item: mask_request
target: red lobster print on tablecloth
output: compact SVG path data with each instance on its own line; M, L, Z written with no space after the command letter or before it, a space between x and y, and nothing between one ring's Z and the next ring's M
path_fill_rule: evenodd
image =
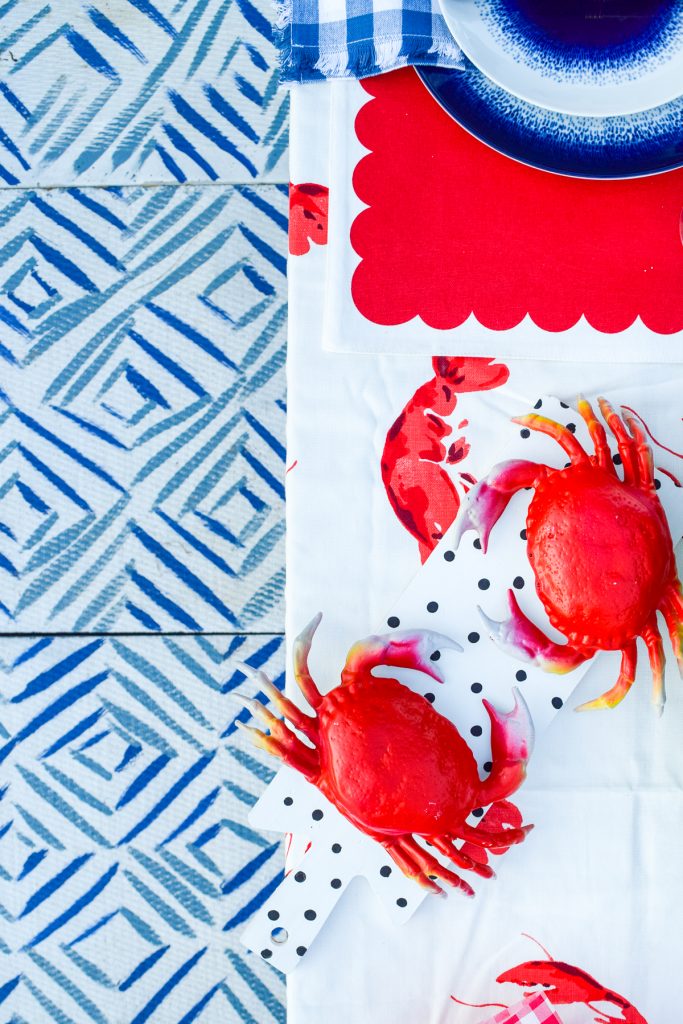
M610 1024L614 1021L620 1021L624 1024L648 1024L646 1019L628 999L603 985L585 971L564 962L553 960L549 952L530 936L525 936L535 942L542 950L546 959L532 960L521 963L499 975L496 979L498 983L509 983L523 988L525 997L530 998L535 992L542 992L546 999L554 1006L582 1005L594 1015L595 1024ZM452 996L453 1001L459 1004L474 1007L496 1007L507 1009L503 1003L469 1003ZM615 1012L610 1012L610 1007L604 1004L611 1004ZM490 1024L487 1020L481 1024Z
M505 799L522 785L533 744L533 725L527 706L516 689L513 710L504 713L483 701L491 723L491 766L487 778L481 781L472 751L451 721L437 712L428 699L393 678L372 675L377 666L412 668L442 683L444 678L433 655L437 650L462 648L447 637L423 629L370 637L351 646L341 676L341 683L323 695L308 669L309 648L322 616L317 615L293 644L294 676L314 714L307 714L277 690L263 674L241 664L241 670L255 679L288 721L279 720L258 701L243 698L242 703L263 723L267 732L244 726L253 742L305 775L355 827L381 844L404 874L435 894L444 893L436 878L471 896L475 894L470 885L417 840L428 843L454 866L490 879L494 874L490 867L462 852L455 844L460 840L495 851L524 841L532 826L490 829L470 826L466 819L478 807Z
M311 242L320 245L328 244L328 215L329 193L328 187L312 183L294 184L290 182L289 199L289 250L292 255L300 256L309 252Z
M468 457L470 446L463 435L450 441L453 428L443 420L455 411L459 393L489 390L499 387L508 380L510 370L503 364L495 363L492 358L440 356L432 359L434 377L418 388L387 433L381 463L382 478L389 501L400 522L418 542L423 563L456 517L460 506L461 498L477 480L468 473L460 473L457 483L445 467L459 465ZM467 427L467 419L458 424L458 430Z

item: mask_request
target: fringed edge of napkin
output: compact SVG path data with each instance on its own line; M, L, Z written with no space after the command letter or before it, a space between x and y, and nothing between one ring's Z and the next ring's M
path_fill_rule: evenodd
M357 41L353 45L353 62L347 46L320 54L318 47L297 45L292 41L293 0L275 0L274 40L279 52L280 81L302 83L335 78L352 78L359 79L408 66L437 65L453 69L465 69L466 59L445 25L443 35L437 39L430 35L419 36L413 35L380 37Z

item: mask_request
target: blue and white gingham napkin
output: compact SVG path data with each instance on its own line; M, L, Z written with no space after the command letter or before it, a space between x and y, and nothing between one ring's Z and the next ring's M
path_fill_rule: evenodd
M281 57L281 78L286 81L306 81L342 77L362 78L407 65L438 65L448 67L463 67L463 55L441 15L438 0L283 0L277 6L277 26Z

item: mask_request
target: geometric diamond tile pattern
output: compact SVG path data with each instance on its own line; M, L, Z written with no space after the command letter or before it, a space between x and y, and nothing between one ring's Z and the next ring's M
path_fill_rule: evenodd
M238 631L258 624L259 630L282 628L286 286L286 189L275 185L0 191L0 572L5 584L0 592L0 628L9 632Z
M288 94L278 87L269 0L0 0L0 954L0 1024L238 1024L285 1024L285 979L239 944L240 929L282 879L283 853L279 838L252 831L246 814L272 776L273 766L245 744L234 723L248 716L232 699L233 690L264 697L233 666L237 657L266 672L283 687L284 485Z
M287 177L285 168L288 125L288 94L277 88L276 58L268 4L251 0L155 0L4 0L0 5L0 181L6 185L64 185L152 183L283 181Z
M234 721L246 715L230 697L235 687L252 696L259 692L229 665L234 656L266 670L280 688L284 685L282 636L203 636L189 637L6 638L2 646L3 701L0 708L0 1003L3 1021L117 1024L236 1021L258 1024L285 1021L283 978L259 958L247 953L237 940L242 925L283 879L279 839L254 832L247 823L247 812L273 774L242 740Z

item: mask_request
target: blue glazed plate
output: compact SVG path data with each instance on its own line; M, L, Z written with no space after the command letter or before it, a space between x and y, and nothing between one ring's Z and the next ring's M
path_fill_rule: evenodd
M679 0L441 0L442 13L457 41L470 60L493 81L515 95L537 105L570 114L605 116L631 113L660 106L683 94L683 2Z
M683 95L663 105L628 115L603 117L570 115L540 107L520 99L493 82L469 63L464 71L422 66L416 69L426 87L449 115L470 133L498 151L525 164L548 171L575 177L613 179L645 176L664 172L683 166Z

